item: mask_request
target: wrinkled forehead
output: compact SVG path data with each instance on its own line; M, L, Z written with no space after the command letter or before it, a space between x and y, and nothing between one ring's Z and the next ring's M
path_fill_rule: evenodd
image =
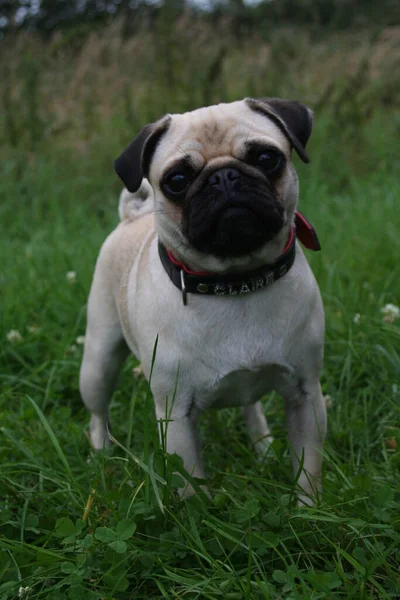
M235 103L217 105L198 109L188 113L171 115L171 120L168 130L157 147L153 160L153 164L164 170L179 159L190 156L191 161L200 169L215 158L224 157L243 158L247 143L253 140L264 142L276 146L288 156L290 152L290 144L279 128L265 116L249 108L245 102L240 101Z

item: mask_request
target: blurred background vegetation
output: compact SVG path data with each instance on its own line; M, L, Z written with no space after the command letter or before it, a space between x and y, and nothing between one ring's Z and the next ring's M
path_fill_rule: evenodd
M127 0L0 0L0 142L10 158L9 150L22 148L29 153L43 148L48 142L80 153L87 151L93 142L98 150L100 140L115 154L145 122L158 118L167 112L179 112L207 104L253 96L269 95L300 99L314 109L319 120L326 115L331 124L326 130L327 140L333 133L351 145L362 132L363 127L379 113L390 133L399 133L400 75L400 3L396 0L274 0L247 3L242 0L208 1L169 0L164 2Z

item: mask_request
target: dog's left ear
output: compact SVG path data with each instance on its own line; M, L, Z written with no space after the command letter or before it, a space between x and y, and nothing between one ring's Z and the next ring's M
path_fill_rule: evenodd
M138 190L142 182L143 177L147 177L151 161L157 145L168 129L171 117L167 116L159 121L146 125L129 145L115 161L114 166L116 172L123 182L128 191L133 193Z
M307 107L298 101L291 101L278 98L266 98L256 99L248 98L244 100L250 108L266 116L274 122L281 130L289 140L301 159L306 163L310 162L305 149L306 145L311 133L313 112Z

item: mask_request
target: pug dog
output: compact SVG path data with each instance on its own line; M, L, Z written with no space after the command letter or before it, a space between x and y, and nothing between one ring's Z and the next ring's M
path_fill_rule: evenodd
M200 439L196 425L199 415L207 408L241 407L255 450L265 454L272 439L260 398L275 389L284 400L293 470L299 487L299 504L312 504L321 487L322 448L326 430L326 411L319 381L323 358L324 314L319 289L298 240L314 250L320 249L315 231L297 210L299 187L291 154L293 148L303 162L309 162L305 148L312 129L312 111L299 102L274 98L251 99L205 107L182 114L170 114L145 127L115 161L115 169L125 186L120 203L121 222L106 240L98 258L88 302L87 331L80 377L81 396L91 414L90 440L96 450L109 444L109 405L123 361L131 352L140 360L145 376L150 379L157 420L165 428L167 452L182 457L186 472L194 478L205 479ZM181 492L184 497L193 493L193 486L187 480Z

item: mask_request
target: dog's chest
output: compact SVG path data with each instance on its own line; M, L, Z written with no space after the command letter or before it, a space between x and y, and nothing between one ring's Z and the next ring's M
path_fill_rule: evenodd
M158 262L153 260L151 269L141 277L132 277L129 289L129 327L126 338L132 350L141 361L146 375L150 375L155 340L159 341L152 376L152 389L157 389L157 395L164 398L174 393L178 380L178 396L194 402L200 408L242 405L256 401L260 396L273 389L279 391L295 385L295 371L303 358L307 336L304 331L305 324L310 318L310 303L316 289L307 278L308 266L300 260L285 277L266 289L242 296L230 297L188 295L188 306L183 305L181 293L175 288Z
M195 389L195 400L201 409L211 406L220 408L227 406L236 406L254 402L263 394L273 389L278 389L290 379L292 370L288 363L289 352L286 323L266 318L260 322L251 309L239 311L234 307L234 315L230 315L229 306L219 314L210 316L202 326L192 329L194 334L187 348L187 356L190 357L192 383ZM194 339L197 329L198 339Z

